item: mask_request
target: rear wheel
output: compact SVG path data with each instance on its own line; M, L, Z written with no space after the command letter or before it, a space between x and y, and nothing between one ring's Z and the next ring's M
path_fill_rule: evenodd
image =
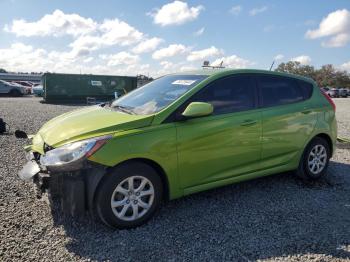
M315 180L320 178L326 175L326 172L328 167L330 155L330 146L325 139L319 137L315 137L306 147L303 154L297 171L297 175L305 179L311 180Z
M100 186L99 186L95 200L95 207L98 216L106 225L120 229L137 227L143 224L151 218L160 204L162 195L162 185L160 177L153 168L143 163L136 162L133 162L116 167L109 175L108 173Z

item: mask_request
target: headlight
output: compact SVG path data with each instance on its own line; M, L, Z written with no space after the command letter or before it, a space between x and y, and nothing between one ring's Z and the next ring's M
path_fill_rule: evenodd
M72 163L85 158L89 157L102 147L107 141L112 136L105 136L84 140L69 144L63 146L49 151L42 155L40 159L40 163L44 166L60 166Z

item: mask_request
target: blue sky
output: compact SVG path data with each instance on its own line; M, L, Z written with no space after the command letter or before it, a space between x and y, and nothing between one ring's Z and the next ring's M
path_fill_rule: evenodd
M208 60L215 64L221 61L228 67L268 68L277 55L277 63L295 60L318 67L330 63L341 69L350 71L350 4L349 0L272 1L126 1L109 0L91 1L78 1L0 0L0 67L14 71L43 71L131 75L139 73L159 75L171 72L199 68L204 60Z

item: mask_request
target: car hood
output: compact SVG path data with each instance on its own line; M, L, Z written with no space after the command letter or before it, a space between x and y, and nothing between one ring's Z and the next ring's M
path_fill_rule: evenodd
M52 119L49 121L41 128L33 139L33 144L46 144L53 147L56 147L67 143L102 135L110 134L119 131L123 131L131 129L144 127L150 125L153 119L153 116L132 115L114 110L109 107L93 106L69 112Z

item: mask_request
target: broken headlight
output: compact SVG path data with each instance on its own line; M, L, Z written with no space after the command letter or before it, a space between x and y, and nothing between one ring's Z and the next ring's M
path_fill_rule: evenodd
M82 159L87 158L94 154L98 150L112 137L110 136L104 136L102 137L98 137L80 141L64 145L46 152L45 154L41 156L40 161L41 165L50 167L51 166L60 166L72 163Z

